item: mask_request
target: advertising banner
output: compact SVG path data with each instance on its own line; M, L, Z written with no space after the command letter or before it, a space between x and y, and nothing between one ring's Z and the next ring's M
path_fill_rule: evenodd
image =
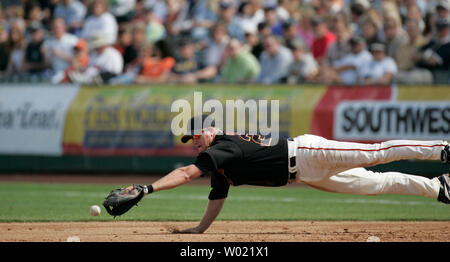
M0 154L29 155L44 155L59 156L63 154L62 143L66 112L71 102L78 92L79 88L71 85L63 86L25 86L3 85L0 88Z
M314 108L326 89L318 86L308 88L290 87L272 87L250 86L241 87L233 86L220 86L182 87L178 86L146 87L141 86L119 87L106 86L97 88L89 87L82 87L78 95L72 104L68 112L64 140L64 154L113 155L135 155L194 156L198 153L192 148L192 143L184 144L180 142L181 135L173 132L173 121L182 114L190 116L199 113L219 113L223 116L227 113L227 106L241 103L247 106L256 105L256 110L260 112L263 106L272 107L272 101L277 101L279 114L276 119L269 120L278 122L280 137L294 136L309 131L312 114ZM250 109L241 113L234 111L235 116L246 114ZM220 122L225 120L218 117L215 122ZM179 126L183 131L186 126Z
M348 87L330 86L315 108L312 125L311 133L325 137L329 139L362 142L376 142L395 139L407 139L428 140L439 139L450 140L450 94L448 86L375 86L371 87L365 86L356 86Z
M182 86L91 86L79 87L70 85L54 86L43 86L5 85L0 88L0 154L39 155L63 155L124 156L195 156L197 152L190 143L184 144L180 142L181 132L185 131L187 123L174 121L185 115L190 116L198 114L215 114L217 124L226 130L229 125L225 118L233 114L232 123L243 122L249 123L245 130L253 128L249 117L251 112L256 112L259 120L266 111L267 129L276 126L279 138L293 137L305 134L314 134L330 139L361 142L375 142L393 139L441 139L450 140L450 94L448 86L279 86L232 86L218 85ZM243 109L239 111L236 105L242 105Z
M422 140L445 139L450 140L450 102L404 102L400 101L390 102L379 102L377 101L369 103L365 101L359 101L357 102L343 102L339 104L335 112L334 127L334 134L335 138L345 140L356 140L354 139L367 140L412 139Z

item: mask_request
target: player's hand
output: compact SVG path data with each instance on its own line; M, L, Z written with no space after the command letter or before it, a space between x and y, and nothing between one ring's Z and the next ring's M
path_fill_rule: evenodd
M171 233L178 234L201 234L205 231L203 230L202 230L197 227L192 227L194 228L189 228L184 230L180 230L176 229L172 231L174 232Z

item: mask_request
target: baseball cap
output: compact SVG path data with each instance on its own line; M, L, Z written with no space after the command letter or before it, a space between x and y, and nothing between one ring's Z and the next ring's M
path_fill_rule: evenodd
M82 39L79 39L77 43L75 44L74 49L81 49L83 50L88 49L88 45L86 40Z
M351 5L355 5L353 6L359 5L365 9L367 9L371 7L371 5L369 1L370 0L352 0L351 3Z
M101 47L110 45L111 43L106 34L102 33L97 33L89 38L88 40L88 44L89 48L94 49Z
M211 117L206 121L209 116L209 115L204 114L202 115L198 115L191 118L188 122L186 135L185 135L181 138L181 142L184 143L188 142L191 138L192 139L193 135L200 135L202 131L202 129L210 127L215 127L215 120ZM201 123L200 127L197 127L195 124L196 122ZM208 120L212 118L212 121Z
M437 7L441 7L445 9L450 10L450 0L439 0L436 5L436 9Z
M296 26L297 25L297 21L293 18L289 18L282 23L282 28L285 29L286 29L292 26Z
M370 46L370 50L373 51L386 51L386 49L385 44L381 43L379 43L375 42L377 43L372 43Z
M353 45L351 46L358 44L365 43L365 39L363 37L357 36L353 36L349 41L350 45Z

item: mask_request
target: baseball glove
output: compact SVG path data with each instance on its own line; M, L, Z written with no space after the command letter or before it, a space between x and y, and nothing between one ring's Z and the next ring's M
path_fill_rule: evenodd
M114 217L119 216L125 213L140 201L148 191L147 186L138 184L134 184L126 188L122 188L116 189L110 192L106 199L103 203L103 205L109 214Z

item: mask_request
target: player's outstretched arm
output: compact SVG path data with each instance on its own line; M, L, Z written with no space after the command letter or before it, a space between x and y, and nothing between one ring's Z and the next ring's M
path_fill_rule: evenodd
M205 213L202 218L198 226L191 228L190 228L183 230L176 230L172 233L185 233L190 234L188 233L199 234L205 232L216 218L220 212L222 208L226 198L222 198L224 199L210 200L209 200Z
M187 166L175 169L171 172L165 176L151 184L153 188L153 192L161 191L162 190L171 189L187 183L193 179L200 177L202 173L196 166L191 164Z

